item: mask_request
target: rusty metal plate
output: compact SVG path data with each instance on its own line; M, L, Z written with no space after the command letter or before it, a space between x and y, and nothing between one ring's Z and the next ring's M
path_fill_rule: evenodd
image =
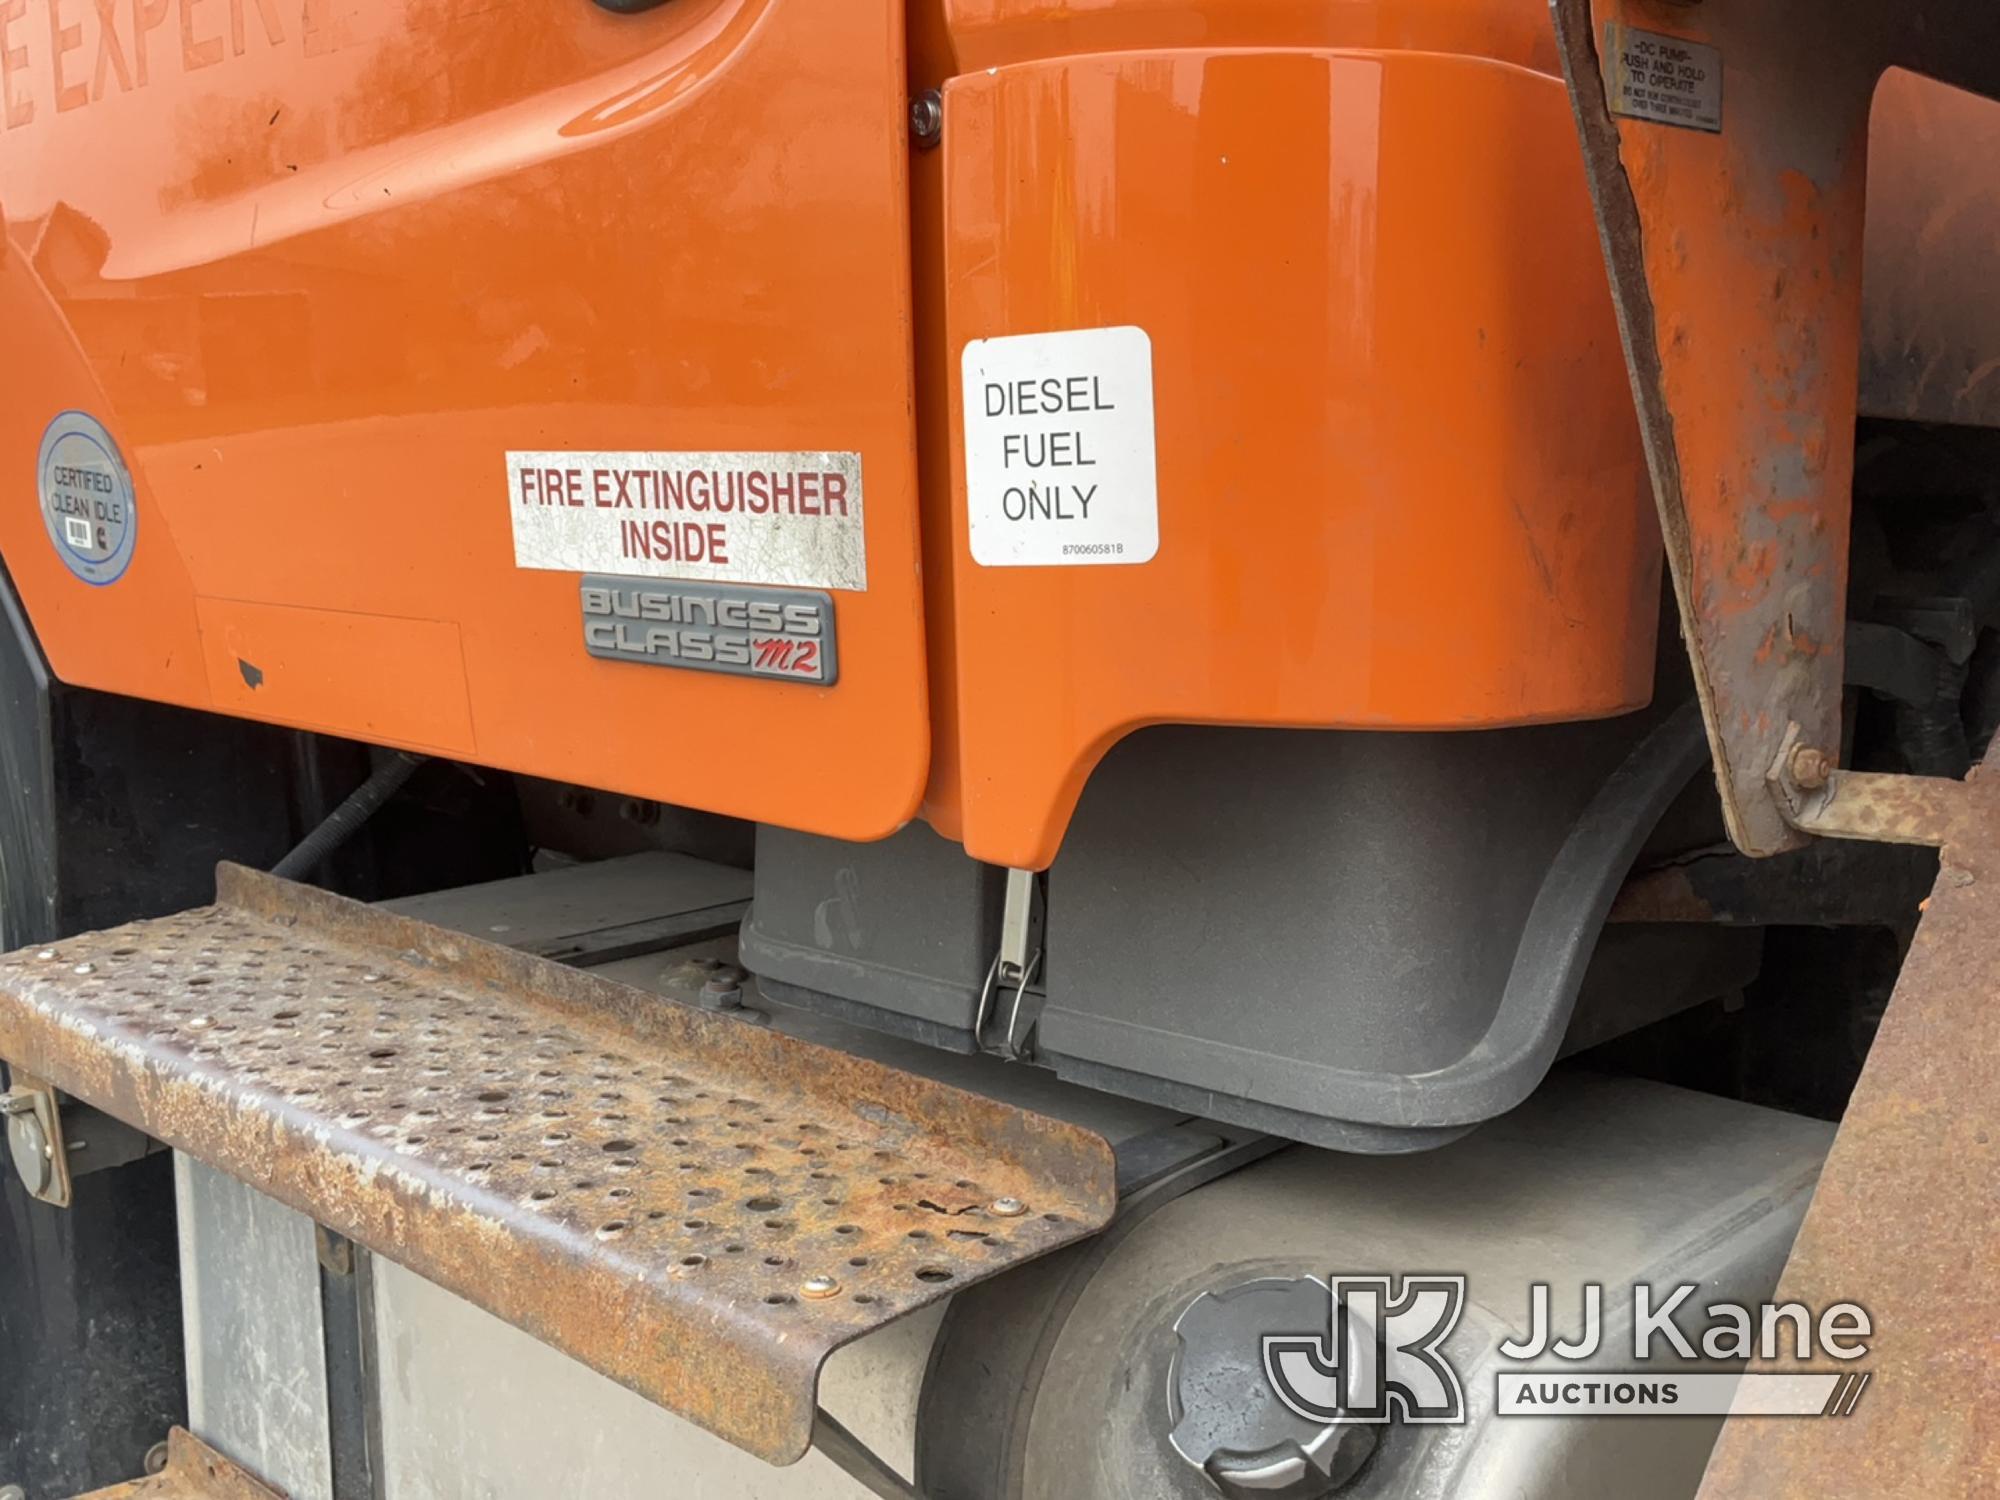
M1116 1203L1111 1149L1091 1131L303 886L223 865L216 905L0 957L0 1055L431 1279L683 1416L773 1463L797 1460L811 1441L818 1367L832 1349L938 1297L1102 1228ZM668 982L668 995L691 1000L702 977L697 969Z
M1851 1414L1838 1421L1731 1420L1725 1426L1700 1493L1703 1500L1925 1500L2000 1494L2000 1361L1993 1346L2000 1315L1994 1219L2000 1204L2000 878L2000 754L1991 753L1972 783L1970 809L1942 850L1939 876L1780 1283L1778 1297L1817 1309L1851 1300L1868 1308L1875 1332L1863 1368L1872 1377ZM1856 1365L1821 1359L1751 1367L1854 1372Z
M76 1500L284 1500L282 1493L259 1480L185 1430L174 1427L167 1438L167 1463L160 1473L90 1492Z
M1778 0L1692 6L1659 0L1553 0L1555 23L1581 139L1687 645L1705 718L1730 837L1746 854L1769 855L1803 843L1765 779L1779 745L1794 724L1808 747L1838 752L1853 446L1862 337L1863 218L1870 104L1883 69L1898 65L1989 94L2000 90L2000 7L1987 0ZM1721 73L1718 132L1614 114L1606 77L1624 65L1603 38L1641 33L1691 44Z

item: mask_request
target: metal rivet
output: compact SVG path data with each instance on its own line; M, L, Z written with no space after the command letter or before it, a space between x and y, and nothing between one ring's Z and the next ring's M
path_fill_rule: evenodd
M835 1295L842 1289L837 1279L827 1275L816 1275L803 1282L800 1288L802 1295L814 1299L825 1299Z
M74 966L72 972L78 975L88 975L94 973L94 965L85 961Z
M57 959L58 955L57 950L50 948L46 948L38 951L37 958L45 961Z
M998 1217L1017 1217L1027 1212L1027 1204L1020 1199L1009 1196L996 1199L989 1206L989 1211Z

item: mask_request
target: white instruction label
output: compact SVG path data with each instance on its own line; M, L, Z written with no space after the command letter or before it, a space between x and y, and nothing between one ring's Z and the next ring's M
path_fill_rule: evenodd
M1606 24L1605 56L1610 76L1610 109L1613 114L1713 132L1722 130L1722 65L1720 51L1714 46L1610 22Z
M508 451L506 465L516 564L521 568L853 590L867 588L860 455L850 452Z
M970 545L974 561L983 566L1038 566L1145 563L1154 557L1159 542L1151 342L1144 329L1128 326L975 340L962 351L962 377Z

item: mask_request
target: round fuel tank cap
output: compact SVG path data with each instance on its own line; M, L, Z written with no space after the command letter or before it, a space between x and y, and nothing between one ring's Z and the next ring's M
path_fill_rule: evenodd
M1358 1473L1376 1448L1376 1432L1371 1426L1316 1422L1296 1413L1282 1403L1265 1375L1263 1337L1327 1327L1329 1310L1329 1287L1315 1278L1266 1277L1200 1293L1174 1322L1175 1348L1169 1374L1170 1442L1179 1456L1201 1471L1217 1492L1234 1500L1319 1500L1336 1494Z

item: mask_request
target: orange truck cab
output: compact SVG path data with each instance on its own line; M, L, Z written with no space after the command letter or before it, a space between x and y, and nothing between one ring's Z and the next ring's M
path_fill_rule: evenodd
M633 14L586 5L532 27L503 12L221 5L65 14L11 25L0 169L10 361L0 461L34 477L36 503L0 514L0 544L27 618L62 682L498 768L756 823L771 854L745 948L771 981L971 1046L1030 953L987 982L987 935L1003 907L1050 927L1041 1056L1082 1076L1159 1074L1158 1091L1211 1090L1308 1135L1477 1119L1538 1077L1559 1005L1545 1003L1505 1090L1443 1112L1334 1102L1316 1060L1287 1087L1239 1082L1224 1030L1155 1058L1102 979L1134 968L1120 860L1174 869L1186 840L1230 899L1335 900L1324 930L1273 950L1266 982L1285 988L1353 942L1342 922L1430 924L1463 899L1518 936L1534 882L1496 892L1476 859L1424 901L1334 891L1355 869L1315 834L1286 862L1226 804L1269 774L1306 778L1261 806L1321 805L1320 775L1349 783L1338 818L1400 820L1413 805L1511 829L1552 859L1592 786L1509 790L1556 743L1609 770L1653 701L1660 545L1552 34L1532 0L1413 4L819 7L673 1ZM1354 1075L1363 1092L1466 1055L1498 1013L1511 947L1452 960L1454 1026L1412 1029ZM846 869L914 935L946 934L928 960L813 916ZM1173 746L1176 814L1134 843L1126 808ZM1311 728L1320 738L1142 735L1106 779L1106 753L1156 725ZM1245 958L1215 948L1173 982L1199 992ZM1202 829L1202 808L1245 829L1232 853ZM915 1015L883 997L881 975L908 978ZM1191 891L1140 897L1169 920Z
M1742 831L1707 773L1734 699L1681 645L1784 567L1753 541L1688 587L1641 366L1575 73L1544 0L585 0L521 7L448 0L0 0L0 522L18 804L0 833L8 948L202 901L213 857L266 866L352 792L350 823L386 804L365 872L347 826L278 867L362 897L414 897L610 856L675 859L670 913L605 908L529 952L576 959L614 926L702 942L715 997L750 993L834 1047L975 1070L1003 1057L1036 1088L1356 1157L1446 1151L1531 1098L1555 1062L1769 983L1763 917L1641 877L1714 856ZM1976 254L1993 177L1938 146L1994 139L1986 103L1901 75L1876 112L1887 208L1869 224L1867 330L1829 356L1860 367L1863 452L1928 453L1998 424L1989 340L1933 293L1936 265ZM1857 561L1811 565L1851 637L1847 734L1891 769L1962 775L1977 748L1989 598L1944 564L1986 546L1894 504L1901 479L1857 500ZM1730 97L1701 67L1699 7L1605 0L1592 24L1638 25L1683 61L1681 106L1618 105L1628 149L1724 150ZM797 1456L811 1414L761 1428L696 1378L600 1359L523 1302L500 1314L762 1456ZM1773 1275L1797 1197L1783 1194L1731 1274ZM425 919L520 948L519 915L477 905ZM1739 420L1667 381L1697 444ZM1983 188L1941 221L1920 188L1961 171ZM1872 886L1895 917L1841 910L1831 925L1902 922L1902 866ZM1779 281L1743 324L1749 341L1807 292ZM397 1240L440 1284L469 1297L483 1279ZM1803 1170L1824 1139L1784 1127L1768 1160ZM1171 1493L1237 1495L1197 1454ZM1798 438L1807 468L1851 446L1840 424ZM1819 650L1788 622L1741 662ZM1970 369L1953 388L1911 377L1933 350ZM249 1179L297 1210L311 1179ZM263 886L224 899L273 921ZM1676 274L1656 224L1649 274Z

